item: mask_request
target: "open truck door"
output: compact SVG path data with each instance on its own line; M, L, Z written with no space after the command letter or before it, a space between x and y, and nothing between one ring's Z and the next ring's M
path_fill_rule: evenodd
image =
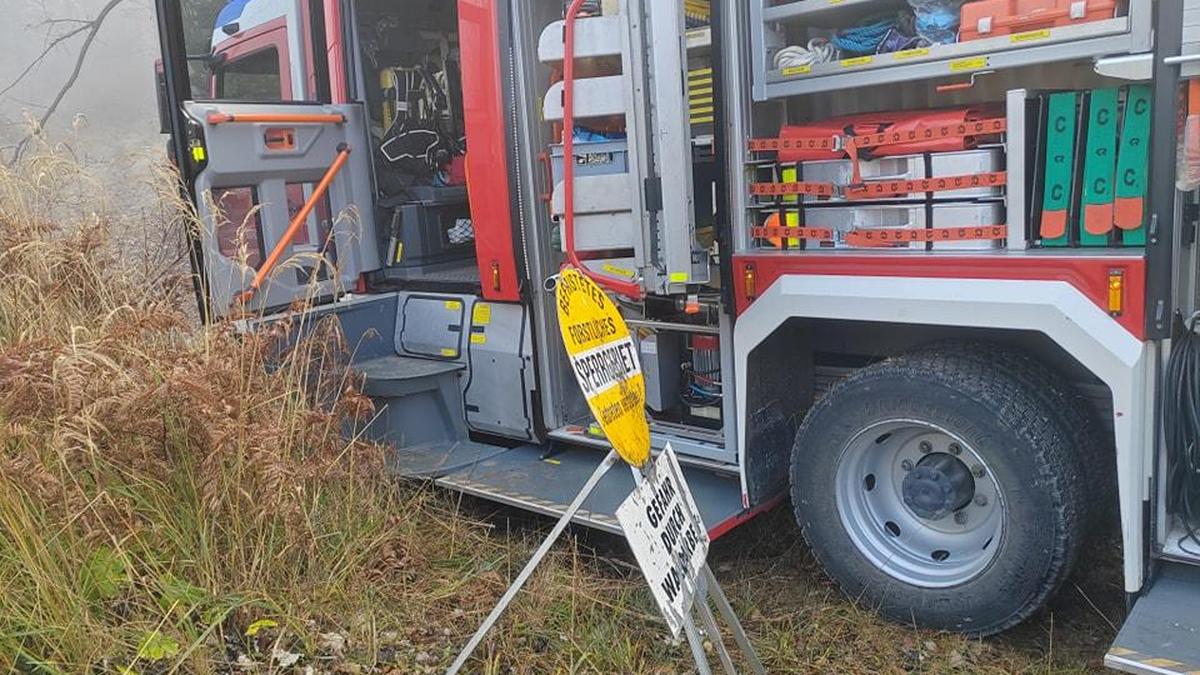
M365 115L360 104L330 103L325 55L322 4L262 1L232 4L220 13L214 30L205 81L193 83L183 25L180 0L157 1L162 52L166 125L170 133L172 153L201 223L188 242L203 317L220 319L245 310L268 311L285 307L300 299L330 300L354 288L363 273L380 267L373 215L371 166ZM295 63L307 64L312 73L296 72Z

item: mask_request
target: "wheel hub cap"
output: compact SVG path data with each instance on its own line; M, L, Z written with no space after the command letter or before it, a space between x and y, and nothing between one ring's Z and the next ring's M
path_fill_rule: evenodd
M973 499L975 488L974 480L968 468L960 461L951 455L943 453L935 453L926 456L905 477L902 484L903 502L919 517L931 520L939 520L968 504Z

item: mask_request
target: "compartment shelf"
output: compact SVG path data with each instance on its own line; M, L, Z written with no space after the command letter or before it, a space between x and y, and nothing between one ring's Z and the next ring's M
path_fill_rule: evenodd
M797 68L773 69L767 60L765 50L766 24L803 21L811 27L813 20L840 19L849 22L861 12L891 6L888 0L801 0L783 5L765 6L765 0L751 4L751 30L754 37L754 99L760 101L806 94L926 79L969 77L970 73L1081 59L1146 52L1152 48L1150 25L1151 0L1131 0L1127 16L1085 23L997 36L983 39L859 57Z
M865 12L870 12L878 10L881 4L880 0L800 0L792 2L763 7L763 20L774 22L788 21L802 18L808 20L818 18L823 20L835 15L857 16ZM904 4L900 2L891 4Z

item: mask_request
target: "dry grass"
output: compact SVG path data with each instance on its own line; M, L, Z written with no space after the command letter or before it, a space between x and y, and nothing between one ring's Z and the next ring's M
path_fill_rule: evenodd
M282 338L287 328L240 337L224 326L199 330L189 318L190 281L175 271L176 255L131 255L130 232L161 243L189 219L165 182L160 206L131 213L97 199L103 187L52 149L45 149L0 176L0 668L39 673L130 672L441 672L531 553L544 522L386 478L381 448L345 438L342 431L372 412L347 375L336 325L321 326L313 340L289 347ZM1107 630L1091 610L1069 606L1066 632L1044 618L1014 637L987 643L891 625L838 596L799 545L785 512L715 545L713 562L772 672L1036 672L1085 670L1093 666ZM690 667L686 646L670 642L620 541L577 531L585 540L560 545L478 653L473 668L480 672L684 672ZM1093 593L1109 593L1109 577L1081 582ZM1100 634L1095 646L1078 633Z

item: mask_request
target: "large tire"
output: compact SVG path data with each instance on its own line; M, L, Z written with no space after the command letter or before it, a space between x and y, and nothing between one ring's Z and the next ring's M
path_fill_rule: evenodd
M1079 430L1040 388L1049 384L1027 367L1001 368L1006 360L984 355L981 347L945 347L920 350L863 368L839 384L811 409L797 433L791 464L791 492L797 520L815 555L846 594L901 622L977 635L994 634L1015 625L1042 607L1069 574L1078 550L1089 506L1083 494L1083 468L1076 446Z

